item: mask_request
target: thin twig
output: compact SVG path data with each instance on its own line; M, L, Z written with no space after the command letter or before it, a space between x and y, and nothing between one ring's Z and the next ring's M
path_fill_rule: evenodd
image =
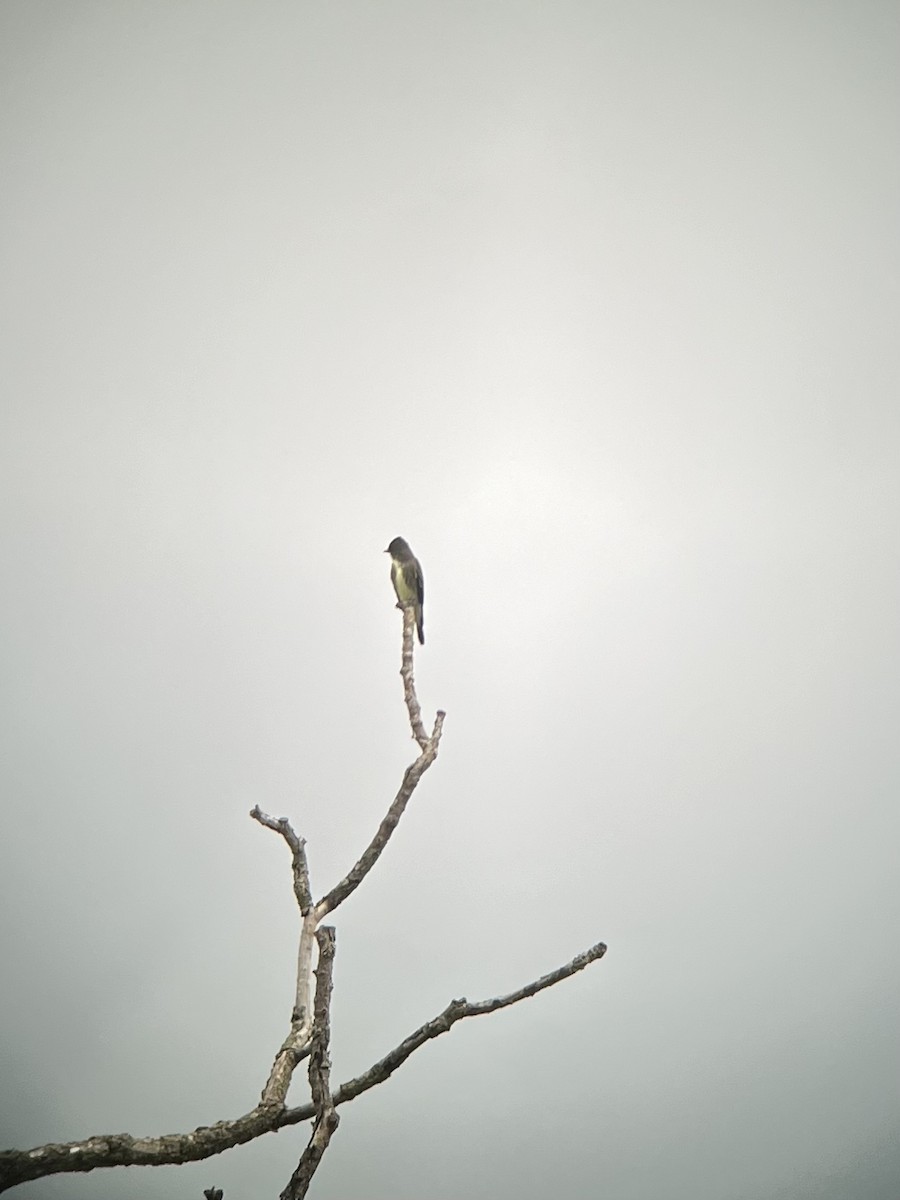
M316 910L319 920L335 910L360 884L377 861L391 837L421 777L437 757L446 713L438 709L431 736L427 734L421 720L421 712L416 693L413 669L413 633L415 629L415 615L413 607L404 607L403 611L403 637L401 675L404 685L404 696L412 731L421 751L416 760L407 768L399 791L370 843L346 876L317 903Z
M274 818L265 813L256 804L250 813L251 818L278 833L285 839L292 853L292 869L294 892L301 913L304 917L312 906L312 897L309 878L309 872L305 849L306 843L304 838L298 836L293 830L287 818Z
M604 956L608 947L602 942L575 956L570 962L506 995L477 1002L470 1002L465 999L453 1000L439 1015L422 1025L397 1046L360 1076L341 1085L335 1092L334 1101L336 1105L345 1103L385 1080L417 1050L429 1040L447 1032L457 1021L470 1017L487 1014L531 997L573 975ZM304 1120L310 1116L310 1105L286 1110L285 1118Z
M316 904L316 912L320 920L335 909L358 887L377 861L391 837L421 777L437 756L444 716L440 711L435 722L434 733L417 759L406 769L400 789L371 842L345 877Z
M413 606L403 608L403 618L401 676L404 686L404 696L413 735L422 750L426 748L429 739L421 718L421 710L416 693L413 669L415 611Z

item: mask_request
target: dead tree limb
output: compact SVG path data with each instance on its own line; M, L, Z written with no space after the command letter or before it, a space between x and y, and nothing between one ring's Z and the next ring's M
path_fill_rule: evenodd
M261 1105L236 1119L200 1127L189 1133L165 1135L153 1138L136 1138L126 1134L99 1135L80 1142L45 1145L30 1151L6 1151L0 1154L0 1192L25 1181L59 1173L86 1172L101 1167L136 1165L169 1165L206 1159L255 1138L316 1117L315 1105L311 1103L281 1110ZM362 1074L340 1085L332 1096L336 1108L389 1078L412 1054L430 1040L449 1031L458 1020L493 1012L521 1001L572 976L605 955L607 946L599 943L574 957L570 962L508 994L481 1001L453 1000L442 1012L418 1028Z
M403 610L403 642L401 675L404 685L404 696L412 732L421 752L414 762L407 768L400 788L371 842L346 876L317 903L316 908L319 919L334 911L359 885L378 860L400 820L412 795L425 772L436 759L446 714L439 709L430 737L426 732L421 720L421 712L415 689L413 669L413 633L415 626L414 610L409 606Z
M438 710L430 735L422 723L413 670L414 611L403 609L402 677L408 718L420 754L405 771L401 786L372 839L350 871L317 902L313 901L304 839L297 835L286 818L273 818L255 806L250 817L283 837L291 852L293 888L301 919L297 958L297 977L289 1031L275 1057L258 1104L244 1115L185 1133L140 1138L127 1134L98 1135L79 1141L0 1152L0 1192L45 1176L120 1166L179 1164L206 1159L263 1135L313 1118L313 1133L280 1200L301 1200L339 1122L336 1108L384 1081L429 1040L449 1031L459 1020L490 1013L533 996L584 969L605 954L606 946L599 942L564 965L510 993L482 1001L453 1000L439 1015L424 1023L364 1073L342 1084L332 1093L330 1085L330 1005L335 947L335 929L319 924L357 888L381 856L424 773L437 758L445 714ZM289 1109L285 1102L295 1068L306 1056L312 1101ZM317 968L313 973L314 942L318 950ZM315 1000L311 999L312 974L316 976Z
M315 1121L310 1139L287 1186L280 1195L280 1200L304 1200L313 1176L339 1123L330 1087L330 1006L333 983L333 965L335 950L335 929L326 925L317 931L316 936L319 952L312 1041L309 1066L309 1078Z

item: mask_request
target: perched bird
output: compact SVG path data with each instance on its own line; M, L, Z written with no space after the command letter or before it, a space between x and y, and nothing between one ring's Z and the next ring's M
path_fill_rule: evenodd
M419 643L424 645L424 620L423 616L424 596L424 579L421 566L405 540L396 536L390 543L385 552L391 554L391 580L401 608L414 607Z

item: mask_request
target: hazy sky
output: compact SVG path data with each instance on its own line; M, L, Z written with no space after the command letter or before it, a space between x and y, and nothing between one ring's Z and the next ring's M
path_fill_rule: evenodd
M307 836L315 891L327 891L367 843L413 755L398 676L400 633L383 547L402 534L425 567L427 643L415 660L424 716L448 711L441 753L373 876L337 915L334 1083L357 1074L455 996L481 999L518 987L602 938L607 959L526 1005L463 1024L423 1049L386 1084L349 1105L313 1188L320 1200L547 1200L895 1200L899 1194L900 603L900 7L885 0L807 3L275 2L0 3L0 298L3 339L0 537L2 571L0 937L3 974L2 1144L25 1146L107 1132L162 1134L238 1115L255 1104L290 1015L297 925L285 845L246 817L256 802ZM277 1197L307 1138L304 1126L196 1166L63 1177L22 1187L23 1200L197 1199L213 1183L231 1200Z

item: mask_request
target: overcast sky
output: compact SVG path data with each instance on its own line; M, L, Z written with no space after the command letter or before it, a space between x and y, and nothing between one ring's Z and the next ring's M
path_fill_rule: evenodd
M415 657L424 717L448 710L441 752L374 874L337 915L334 1083L357 1074L456 996L483 999L517 987L604 939L608 957L550 992L428 1044L386 1084L349 1105L312 1190L321 1200L547 1200L895 1200L900 1192L898 603L900 599L900 8L887 0L806 3L586 2L5 2L0 5L0 296L3 346L0 505L2 640L0 955L3 963L2 1144L26 1146L108 1132L164 1134L238 1115L254 1106L290 1017L297 924L285 845L246 816L253 805L290 818L308 841L315 892L327 891L367 843L414 755L398 680L400 633L383 547L402 534L425 567L427 644ZM195 1166L63 1177L22 1187L23 1200L194 1199L214 1183L232 1200L277 1197L306 1141L304 1126Z

